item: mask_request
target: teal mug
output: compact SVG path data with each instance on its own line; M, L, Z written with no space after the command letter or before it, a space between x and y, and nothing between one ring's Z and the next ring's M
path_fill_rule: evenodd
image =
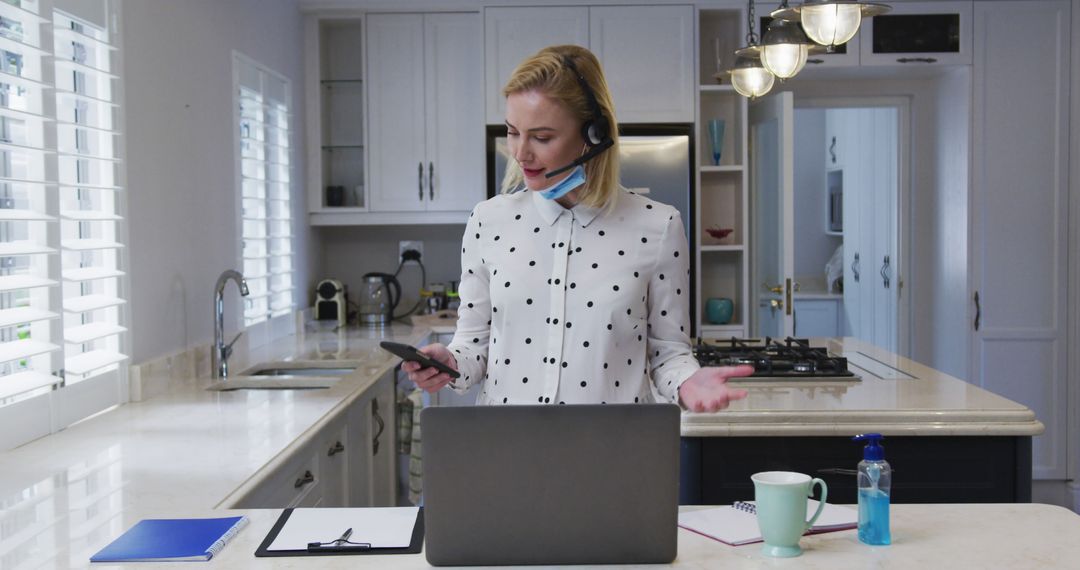
M707 321L712 324L728 324L731 320L733 316L733 301L728 298L711 298L706 301L705 309Z
M758 522L764 542L762 553L772 557L795 557L802 553L798 540L813 524L821 514L827 499L827 484L822 480L805 474L794 472L773 471L757 473L751 476L755 489L755 498ZM820 502L816 512L808 521L806 517L808 501L814 485L819 485L821 492Z

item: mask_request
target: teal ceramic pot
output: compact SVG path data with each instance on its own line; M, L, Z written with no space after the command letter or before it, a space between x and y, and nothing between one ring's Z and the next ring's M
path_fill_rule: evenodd
M728 298L711 298L707 300L705 308L706 318L709 323L721 325L730 323L733 316L733 301Z

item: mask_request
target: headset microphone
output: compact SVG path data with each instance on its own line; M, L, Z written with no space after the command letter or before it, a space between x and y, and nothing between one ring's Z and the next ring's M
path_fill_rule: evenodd
M578 70L570 56L563 56L563 63L575 76L585 96L592 115L582 126L582 135L589 150L569 164L545 174L545 178L551 178L585 163L613 146L614 142L610 135L610 122L604 116L594 93L583 76Z

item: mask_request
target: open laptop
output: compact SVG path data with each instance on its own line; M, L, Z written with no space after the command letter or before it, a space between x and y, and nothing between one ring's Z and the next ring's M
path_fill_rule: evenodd
M602 564L671 562L677 556L677 529L680 411L676 405L653 404L641 405L488 406L429 408L422 410L425 555L431 565Z

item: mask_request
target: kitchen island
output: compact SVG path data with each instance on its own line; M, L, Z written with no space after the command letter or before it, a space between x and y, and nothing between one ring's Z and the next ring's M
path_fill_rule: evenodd
M360 403L391 376L398 361L377 347L381 339L421 345L432 336L432 327L396 325L383 330L309 331L254 350L234 370L256 363L296 360L339 360L357 364L356 370L327 389L210 391L208 378L185 378L158 389L146 401L127 403L64 430L0 455L0 568L84 567L90 555L142 518L218 514L229 508L282 507L292 504L265 503L260 491L333 426L334 416ZM914 378L890 379L864 377L860 383L813 386L752 385L750 397L717 414L683 414L682 435L700 446L698 477L719 465L752 468L751 459L728 455L724 443L774 438L798 442L798 437L835 437L846 443L834 464L853 469L859 457L859 445L845 442L848 434L875 429L886 433L887 455L896 468L896 495L913 469L897 459L895 440L909 436L931 441L935 435L1028 438L1043 429L1027 408L910 362L894 359L852 341L836 343L836 350L863 352ZM830 481L831 501L843 504L842 489L854 480ZM247 557L253 549L233 547L225 549L224 562L238 553ZM244 540L262 532L255 523L240 536ZM389 428L382 449L396 452ZM370 442L371 431L346 443L353 450L352 441ZM267 567L283 567L292 559L262 563ZM710 460L709 449L721 445L722 454ZM334 506L333 494L324 494L323 506ZM753 496L736 488L738 500ZM809 446L797 446L811 456L817 453Z
M893 502L1026 502L1031 500L1031 438L1045 429L1029 408L958 379L853 338L838 339L812 339L813 346L826 346L831 354L845 356L859 380L738 380L731 385L749 389L749 396L720 414L684 414L682 425L682 458L680 500L681 504L724 504L753 497L750 474L768 470L790 470L808 473L828 481L831 501L851 503L855 501L854 469L862 456L862 444L850 441L852 435L870 432L884 433L885 456L894 469Z

